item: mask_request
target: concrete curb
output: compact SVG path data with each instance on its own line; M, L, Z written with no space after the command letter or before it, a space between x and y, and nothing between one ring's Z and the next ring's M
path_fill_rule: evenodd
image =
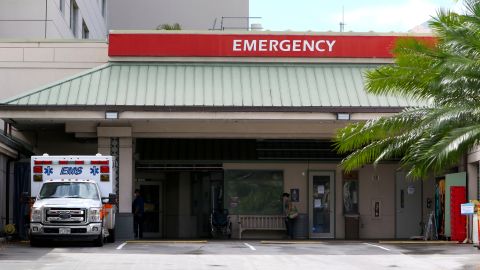
M425 241L420 240L416 241L378 241L378 243L383 244L459 244L459 242L457 241Z
M267 240L265 241L260 241L260 244L323 244L326 242L322 241L307 241L309 240L301 241L293 241L283 240L285 241L277 240L279 241L271 240Z
M190 240L192 241L186 240L127 240L126 243L151 243L170 244L201 244L208 243L208 241L206 240Z

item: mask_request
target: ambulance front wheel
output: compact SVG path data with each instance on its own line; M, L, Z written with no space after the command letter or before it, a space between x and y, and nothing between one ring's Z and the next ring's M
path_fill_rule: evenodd
M94 246L98 247L102 247L104 244L104 235L102 232L98 237L98 238L94 240Z
M115 229L109 229L108 231L109 233L109 237L108 235L107 239L109 243L114 243L115 241Z
M39 247L43 245L43 242L37 238L32 236L30 236L30 246L33 247Z

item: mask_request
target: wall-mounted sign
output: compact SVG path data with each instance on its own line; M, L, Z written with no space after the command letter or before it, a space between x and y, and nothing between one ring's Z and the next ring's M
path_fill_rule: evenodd
M473 215L475 211L474 212L474 208L475 208L473 203L463 203L465 204L461 204L461 214L464 215Z
M152 32L148 33L114 32L109 35L109 57L116 57L295 57L318 58L392 58L392 49L399 36L369 35L336 35L300 34L277 34L271 33L257 34L249 34L201 33L178 33ZM425 40L430 43L434 42L432 37L414 37Z
M299 189L297 188L290 190L290 194L291 202L299 202Z
M381 210L382 205L382 201L378 199L374 199L373 201L372 199L372 210L371 208L372 219L381 219L382 217L382 208Z

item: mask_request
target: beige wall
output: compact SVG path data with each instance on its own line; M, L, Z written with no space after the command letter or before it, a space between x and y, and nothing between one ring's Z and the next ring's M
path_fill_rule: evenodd
M212 28L215 19L217 19L217 28L220 24L221 16L230 16L245 17L249 16L249 0L143 0L138 0L134 1L128 0L114 0L108 2L108 27L110 30L151 29L155 29L158 25L168 23L168 24L179 23L183 29L190 30L207 30ZM237 20L233 21L229 20L225 26L246 26L246 20Z
M95 155L98 151L96 138L86 139L81 138L79 139L70 134L66 134L60 129L54 129L52 130L37 131L33 137L34 139L32 142L33 147L33 151L38 154L47 153L51 155Z
M2 42L0 39L0 80L2 83L0 86L0 99L11 97L33 90L42 86L74 75L85 70L107 63L108 59L107 52L107 44L104 42L81 42L77 41L63 42Z

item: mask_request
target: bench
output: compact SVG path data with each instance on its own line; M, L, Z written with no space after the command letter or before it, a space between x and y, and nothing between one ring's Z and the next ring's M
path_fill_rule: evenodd
M239 225L239 239L242 239L242 232L249 230L286 230L285 223L285 217L280 215L239 215L237 220Z
M0 250L3 250L5 247L7 240L6 242L6 238L2 237L0 237Z

